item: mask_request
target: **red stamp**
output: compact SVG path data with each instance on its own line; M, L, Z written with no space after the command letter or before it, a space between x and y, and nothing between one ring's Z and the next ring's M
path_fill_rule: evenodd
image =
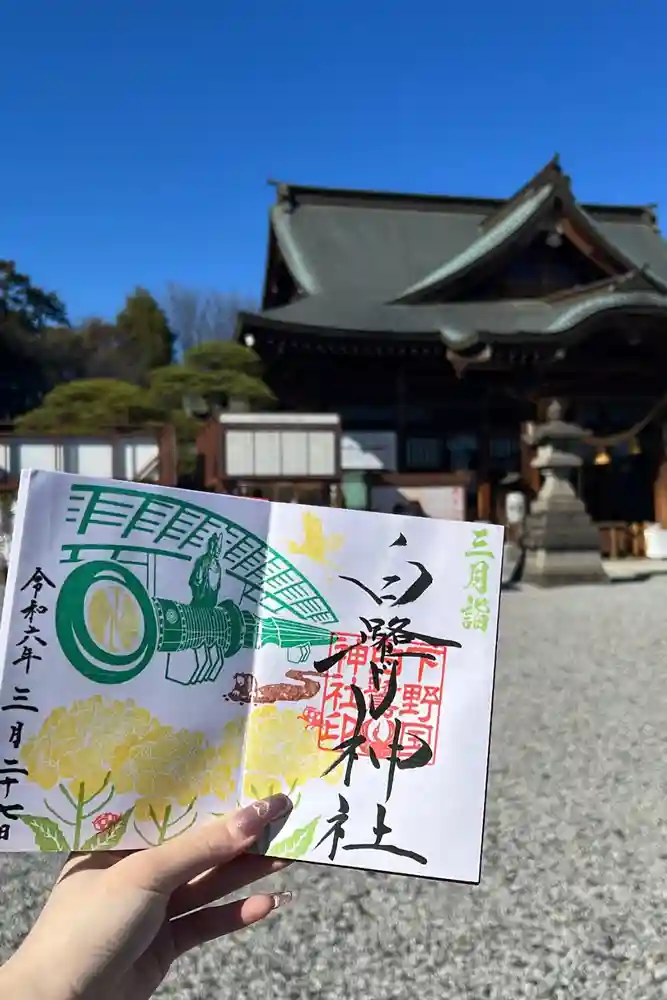
M421 739L432 749L431 765L436 761L441 707L447 649L431 647L421 642L415 641L392 652L392 658L397 657L397 691L392 705L378 721L367 716L361 731L367 742L358 752L367 755L369 744L379 758L389 757L397 719L401 722L400 741L402 748L398 756L402 759L410 758L422 746ZM371 670L373 660L382 669L379 650L371 639L359 646L361 636L340 634L330 648L330 655L348 649L346 655L327 671L322 694L321 711L317 717L320 749L331 750L354 734L357 723L357 707L350 685L355 684L362 690L368 706L372 697L376 706L386 694L390 669L387 663L376 689Z

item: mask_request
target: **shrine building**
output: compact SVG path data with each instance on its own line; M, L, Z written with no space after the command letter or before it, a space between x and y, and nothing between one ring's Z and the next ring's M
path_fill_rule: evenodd
M503 492L512 480L530 491L540 486L524 436L530 423L540 420L553 397L563 402L565 418L590 430L576 487L601 531L602 547L641 554L643 526L655 522L667 529L667 465L663 427L667 427L667 251L653 206L580 204L556 157L508 199L423 195L276 185L276 200L270 212L267 261L261 312L240 315L236 337L259 353L282 412L339 414L342 428L341 488L346 506L386 509L398 496L423 497L426 512L437 513L451 486L465 487L465 517L503 520ZM298 499L312 503L316 484L304 483ZM279 498L276 485L263 495Z

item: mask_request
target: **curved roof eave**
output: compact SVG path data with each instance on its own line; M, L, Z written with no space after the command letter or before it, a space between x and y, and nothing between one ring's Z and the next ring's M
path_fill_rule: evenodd
M667 295L644 289L626 290L597 288L591 294L571 300L538 304L509 302L445 306L433 310L429 307L380 307L381 313L370 317L363 312L346 315L334 313L324 322L317 310L283 307L273 315L244 313L239 316L237 338L243 332L262 328L291 336L301 334L318 338L361 338L365 340L430 340L436 338L455 351L465 350L480 342L536 342L554 339L570 332L607 312L636 311L657 313L663 317L667 316ZM299 305L304 307L316 305L314 298L305 298Z
M434 290L448 280L482 260L511 238L515 237L535 216L551 197L554 191L554 183L549 183L544 185L531 195L522 200L518 205L495 225L482 233L466 249L425 277L402 292L393 302L399 304L428 290Z
M337 339L361 337L365 340L398 340L402 338L421 340L435 339L439 332L436 326L416 330L402 331L381 329L367 330L362 328L329 326L325 327L316 323L291 319L280 319L256 313L239 313L236 337L242 336L243 332L251 332L258 329L289 334L300 334Z
M290 216L281 204L272 206L270 213L271 224L280 250L287 266L295 281L302 291L308 294L315 294L321 290L318 281L309 269L290 225Z
M526 338L538 340L545 338L549 339L565 333L569 333L581 326L591 319L607 312L636 309L662 313L667 313L667 296L649 292L636 291L624 293L617 292L593 296L561 311L554 319L538 329L522 328L518 326L511 332L494 330L490 328L473 331L447 325L441 326L438 331L443 342L449 347L455 350L465 350L479 342L494 341L519 341Z
M546 326L545 334L558 334L572 329L581 323L595 315L620 309L631 309L635 308L653 310L660 312L667 312L667 297L658 293L636 291L634 292L617 292L591 298L580 302L568 309Z

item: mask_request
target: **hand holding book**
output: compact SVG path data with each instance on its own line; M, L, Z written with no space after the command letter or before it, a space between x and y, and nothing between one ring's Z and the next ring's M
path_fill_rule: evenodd
M268 825L286 817L293 807L289 799L281 794L251 804L225 818L196 827L166 844L139 852L110 852L72 855L59 877L47 905L26 940L0 972L0 995L25 1000L146 1000L156 991L174 961L181 955L203 943L256 923L292 899L289 893L255 895L217 907L210 904L266 876L286 868L291 862L246 853Z

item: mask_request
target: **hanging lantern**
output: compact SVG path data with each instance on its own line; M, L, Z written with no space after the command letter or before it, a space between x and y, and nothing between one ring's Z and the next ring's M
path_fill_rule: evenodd
M599 448L595 457L594 462L595 466L605 466L610 464L611 460L609 454L605 448Z
M628 451L629 455L634 456L641 455L642 451L641 447L637 438L633 437L630 441Z

